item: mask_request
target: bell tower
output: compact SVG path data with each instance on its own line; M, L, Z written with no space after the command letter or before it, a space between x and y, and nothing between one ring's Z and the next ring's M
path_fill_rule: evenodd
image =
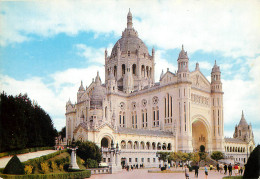
M191 97L190 93L191 89L191 83L189 77L190 72L189 71L189 59L187 54L188 53L184 51L184 48L182 44L182 49L180 53L179 52L178 63L177 81L178 83L178 118L177 123L179 127L178 130L178 150L185 152L191 152L193 151L192 144L192 130L191 132L192 126L190 116L190 109Z
M223 95L221 77L221 73L220 68L217 64L215 59L215 63L212 69L211 76L211 103L212 129L212 150L215 151L224 151L224 144L223 146L224 140L224 133L223 110Z

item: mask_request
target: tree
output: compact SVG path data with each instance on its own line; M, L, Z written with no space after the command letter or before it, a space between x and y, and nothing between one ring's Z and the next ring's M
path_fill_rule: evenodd
M61 131L57 134L60 135L62 139L66 137L66 126L62 128Z
M170 161L172 161L177 162L178 158L177 152L170 152L168 159Z
M199 152L200 162L202 160L206 160L207 154L204 152Z
M85 161L87 161L87 159L91 159L96 160L99 164L102 158L102 155L99 147L93 142L88 141L84 142L78 141L76 142L76 146L78 146L77 155Z
M218 151L214 151L213 153L212 151L211 158L217 161L224 158L224 154L222 152Z
M15 96L9 95L9 96L4 92L0 94L0 152L15 150L20 150L20 149L36 147L53 146L55 145L55 138L57 134L56 130L50 117L40 106L30 100L27 94Z
M198 152L194 152L196 153L193 153L192 158L191 160L195 163L198 163L200 160L200 156Z
M159 160L163 160L161 161L166 162L167 161L170 154L169 152L157 152Z
M260 174L260 145L258 145L251 153L247 162L245 166L245 170L243 178L250 178L255 179L259 178Z

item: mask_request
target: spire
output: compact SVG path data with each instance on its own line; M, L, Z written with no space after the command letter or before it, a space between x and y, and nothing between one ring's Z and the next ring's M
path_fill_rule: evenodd
M132 24L133 26L132 21L132 13L130 11L130 7L129 10L127 17L127 29L132 29Z
M179 54L179 59L188 59L187 52L184 51L184 45L182 45L182 49L180 53Z
M82 80L81 79L81 84L79 88L79 91L84 91L86 89L84 89Z
M198 61L196 64L196 66L195 70L198 71L200 70Z
M101 84L101 80L99 76L99 71L97 71L97 75L95 79L95 83Z
M212 69L212 72L220 72L220 68L217 64L215 59L215 63Z
M245 119L244 116L243 110L242 109L241 121L240 119L239 126L248 126L248 124Z
M162 71L160 77L160 81L162 78L164 73L162 69Z

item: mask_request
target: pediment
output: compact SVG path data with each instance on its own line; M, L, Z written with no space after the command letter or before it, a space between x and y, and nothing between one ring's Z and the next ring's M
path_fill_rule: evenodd
M114 129L112 125L108 123L104 123L98 127L97 126L97 130L109 130L114 131Z
M192 82L192 87L198 88L204 90L210 91L210 83L204 75L199 71L195 71L190 74L190 78Z
M85 123L81 123L75 128L74 133L75 133L80 130L81 130L81 129L86 131L87 133L87 127Z
M176 82L177 80L177 76L173 73L169 71L168 71L161 77L160 82L160 84L164 84Z

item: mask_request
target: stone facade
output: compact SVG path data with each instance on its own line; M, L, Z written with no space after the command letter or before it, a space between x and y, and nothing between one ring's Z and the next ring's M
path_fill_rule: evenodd
M109 57L106 49L105 52L105 81L102 85L98 72L94 81L85 89L82 82L78 91L76 104L72 104L70 100L66 103L66 137L69 144L73 137L77 140L91 140L104 149L111 147L111 142L118 144L121 151L120 162L131 164L143 164L150 167L158 167L159 162L155 152L162 151L180 151L187 152L198 151L203 144L208 152L215 151L220 151L224 152L229 141L224 139L223 104L223 96L220 67L215 63L212 69L211 76L211 82L209 82L201 72L198 63L193 71L189 69L189 57L183 46L180 52L177 60L178 66L178 71L174 73L168 70L160 75L160 82L155 82L154 77L155 65L154 61L155 55L155 51L153 48L151 56L146 46L138 36L137 32L133 27L131 11L128 12L127 19L127 28L123 31L122 36L116 43ZM110 157L104 152L104 162L110 162ZM248 145L248 143L243 143L243 145ZM239 145L242 143L235 143Z

